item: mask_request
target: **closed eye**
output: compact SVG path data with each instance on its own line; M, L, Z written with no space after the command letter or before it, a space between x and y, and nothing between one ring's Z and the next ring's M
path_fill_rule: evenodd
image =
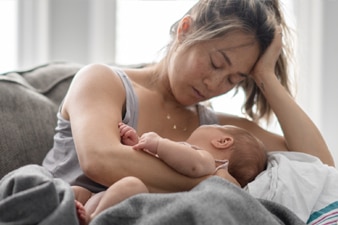
M213 54L214 55L210 55L210 63L213 69L222 69L224 66L224 62L219 59L221 58L219 58Z
M210 62L213 69L219 69L220 67L216 65L212 58L210 58Z

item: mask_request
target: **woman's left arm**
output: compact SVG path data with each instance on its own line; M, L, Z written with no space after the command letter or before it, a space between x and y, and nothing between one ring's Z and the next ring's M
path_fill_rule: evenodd
M279 121L284 135L286 145L288 150L307 153L319 157L323 163L334 166L334 162L330 152L319 130L312 121L289 94L281 84L275 75L274 69L282 47L282 35L276 31L275 37L272 43L267 50L261 57L256 64L253 70L252 75L255 81L267 100Z

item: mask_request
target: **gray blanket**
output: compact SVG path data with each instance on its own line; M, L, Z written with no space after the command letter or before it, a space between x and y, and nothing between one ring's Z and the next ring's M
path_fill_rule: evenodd
M55 179L42 167L35 165L29 165L13 171L2 178L0 182L0 225L31 225L35 224L44 225L72 225L78 224L74 204L74 197L69 185L60 179Z
M119 204L108 209L96 217L90 224L95 225L109 225L113 224L126 225L151 225L188 224L200 225L211 224L215 225L222 224L267 224L271 225L278 224L289 224L298 225L305 224L286 208L272 202L255 199L242 190L223 179L216 177L211 177L200 184L190 191L170 194L141 194L128 199ZM61 180L53 178L44 168L34 165L29 165L13 171L1 179L0 184L0 224L13 225L39 224L44 225L69 225L78 224L74 204L74 197L69 185Z

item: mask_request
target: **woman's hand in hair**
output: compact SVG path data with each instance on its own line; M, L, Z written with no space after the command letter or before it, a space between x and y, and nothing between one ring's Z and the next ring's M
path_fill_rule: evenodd
M255 66L252 71L252 75L257 84L260 85L260 81L262 80L263 76L268 76L275 75L275 70L276 64L281 52L282 48L282 31L280 27L277 27L275 31L274 39L270 45L260 58L257 61Z

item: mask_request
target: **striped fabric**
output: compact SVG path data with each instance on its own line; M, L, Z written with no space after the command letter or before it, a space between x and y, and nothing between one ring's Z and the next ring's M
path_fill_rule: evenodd
M334 225L338 225L338 201L336 201L326 207L311 214L311 215L308 221L307 220L307 224L312 225Z

